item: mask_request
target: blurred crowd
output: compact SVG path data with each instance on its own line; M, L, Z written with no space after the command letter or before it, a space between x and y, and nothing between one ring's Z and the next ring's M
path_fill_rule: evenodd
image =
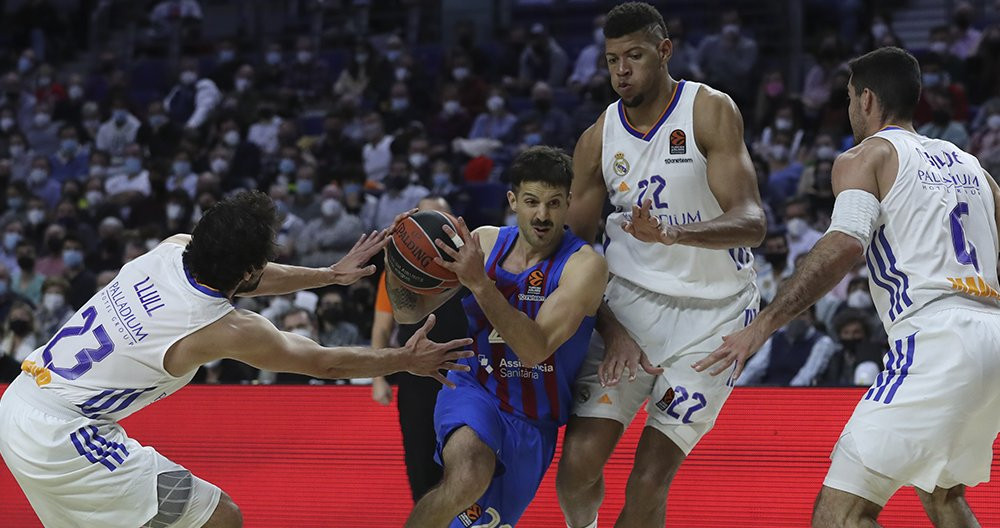
M429 195L442 197L473 226L509 222L503 169L521 149L542 143L572 150L577 138L615 98L604 62L601 8L597 5L589 27L576 28L572 36L554 33L545 23L514 24L486 42L470 21L456 24L453 45L414 43L399 32L275 37L264 42L197 37L203 14L196 0L147 2L146 22L153 37L159 27L182 21L196 43L172 62L154 47L127 61L115 50L103 50L94 62L78 61L72 52L79 17L66 17L48 0L28 0L4 22L13 28L0 39L0 370L4 381L16 375L21 359L43 342L124 265L173 233L187 232L218 199L241 188L268 192L280 211L279 262L310 266L330 265L342 257L363 233L388 226L393 217ZM837 26L809 31L802 79L785 79L786 64L764 52L758 35L731 9L704 27L688 28L680 18L667 19L675 50L669 68L674 77L706 82L731 94L740 106L769 223L767 239L756 251L757 280L766 302L827 227L833 203L830 173L834 157L854 144L847 115L847 58L880 46L905 44L894 34L891 12L857 13L864 31L848 40ZM917 116L920 133L950 140L979 157L987 169L1000 174L1000 24L958 2L950 22L931 29L928 46L912 50L922 62L924 88ZM740 382L786 385L868 385L880 369L886 344L870 297L864 262L831 294L772 337ZM263 313L281 329L304 334L326 345L362 344L370 340L375 292L374 278L346 287L272 298L242 299L237 305ZM208 382L267 383L320 381L259 371L224 361L204 368L198 378Z

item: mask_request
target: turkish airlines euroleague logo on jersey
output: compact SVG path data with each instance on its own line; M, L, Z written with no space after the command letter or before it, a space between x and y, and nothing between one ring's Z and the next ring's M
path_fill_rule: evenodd
M545 278L544 274L541 270L535 269L529 276L527 280L528 287L526 292L530 295L540 295L542 291L542 287Z
M669 153L672 155L686 154L686 135L684 131L680 129L676 129L671 132L669 139L670 143Z

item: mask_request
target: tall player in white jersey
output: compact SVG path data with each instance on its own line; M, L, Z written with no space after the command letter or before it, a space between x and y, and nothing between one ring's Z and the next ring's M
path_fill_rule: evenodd
M1000 426L1000 289L997 276L1000 189L975 158L948 142L916 135L911 118L919 97L921 76L916 59L900 48L882 48L850 61L849 114L857 145L835 160L832 177L836 199L831 226L777 296L749 327L726 338L725 344L694 368L701 371L715 364L713 374L723 373L735 362L737 377L746 361L772 333L835 286L861 257L867 261L873 298L889 337L890 349L885 358L885 368L857 406L831 455L832 463L815 506L812 525L827 527L877 526L876 518L887 500L903 485L914 486L935 526L966 527L979 525L965 500L963 488L989 480L993 444Z
M343 260L328 268L305 268L268 263L274 254L275 210L268 196L250 191L222 201L206 213L190 235L176 235L126 265L108 285L98 292L42 347L33 352L22 365L23 373L4 392L0 405L0 453L45 527L234 527L243 525L239 509L221 489L192 475L188 470L128 437L117 421L182 388L202 363L230 357L264 369L331 378L366 377L406 369L443 380L438 368L467 369L452 362L472 354L451 351L471 340L437 344L425 339L432 320L401 349L325 348L304 337L277 330L267 319L232 307L233 296L274 295L332 284L348 284L374 272L374 266L361 267L384 246L385 232L363 237Z
M670 78L667 65L673 50L661 15L649 4L634 2L617 6L609 12L605 28L607 61L613 86L620 97L581 137L575 151L570 226L581 236L593 240L606 196L616 209L606 221L606 255L611 275L597 326L607 346L596 340L577 382L574 415L569 422L557 482L561 505L570 528L593 527L603 495L603 468L624 430L647 398L649 417L640 439L617 526L638 527L664 526L668 485L685 457L710 429L733 387L729 381L694 372L687 366L710 353L722 342L722 336L744 327L757 311L759 301L749 248L762 242L766 228L752 164L744 143L742 117L730 97L702 84ZM630 382L617 383L625 368L630 370Z

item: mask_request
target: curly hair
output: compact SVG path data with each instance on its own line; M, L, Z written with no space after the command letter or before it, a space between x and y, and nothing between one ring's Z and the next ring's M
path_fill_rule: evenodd
M572 159L560 149L547 146L533 146L520 153L512 162L508 170L509 179L515 194L522 183L529 182L542 182L553 187L564 188L569 194L573 176Z
M247 272L261 268L275 258L276 248L274 241L278 225L275 206L268 196L258 191L243 191L221 201L206 211L192 232L192 237L183 254L184 265L196 280L205 285L223 292L229 292L235 289Z
M618 5L609 11L603 31L606 39L620 38L638 31L643 31L657 42L669 37L667 27L662 16L656 8L646 2L628 2Z

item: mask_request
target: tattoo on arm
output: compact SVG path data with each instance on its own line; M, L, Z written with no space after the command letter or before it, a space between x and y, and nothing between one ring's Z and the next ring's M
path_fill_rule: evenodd
M396 288L392 287L387 287L387 293L393 306L398 309L403 310L415 309L418 299L417 294L405 288L401 287Z

